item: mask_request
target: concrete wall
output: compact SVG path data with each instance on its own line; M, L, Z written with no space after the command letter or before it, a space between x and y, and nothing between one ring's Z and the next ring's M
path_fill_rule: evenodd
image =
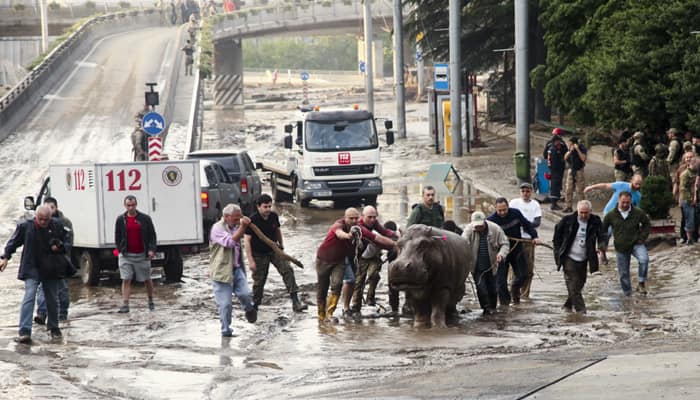
M0 99L0 140L4 139L36 106L43 97L56 85L64 80L76 60L84 57L96 41L108 35L135 29L158 25L159 21L159 14L150 10L143 11L131 11L127 13L119 13L96 17L89 20L64 42L53 50L42 63L36 67L8 93Z

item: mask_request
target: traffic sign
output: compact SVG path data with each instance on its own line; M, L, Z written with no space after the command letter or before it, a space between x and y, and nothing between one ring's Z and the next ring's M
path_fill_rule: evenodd
M152 136L148 138L148 149L149 161L157 161L161 159L162 147L163 149L162 142L162 138L157 136Z
M365 73L366 71L366 65L365 61L361 61L363 60L359 61L359 69L361 73Z
M302 81L306 81L308 80L310 76L308 72L306 71L302 71L300 75Z
M449 90L449 63L434 63L434 90L447 91Z
M165 126L165 122L163 116L156 112L150 112L145 114L142 120L142 128L147 134L152 135L157 135L163 132Z

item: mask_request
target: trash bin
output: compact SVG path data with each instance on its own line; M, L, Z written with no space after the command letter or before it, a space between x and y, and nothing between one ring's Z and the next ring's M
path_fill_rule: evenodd
M529 169L529 159L526 153L519 152L514 154L515 172L518 179L522 181L530 182Z
M546 178L545 174L549 174L549 168L546 160L537 156L536 161L536 171L535 178L538 184L536 190L538 194L544 195L548 195L550 190L550 181Z

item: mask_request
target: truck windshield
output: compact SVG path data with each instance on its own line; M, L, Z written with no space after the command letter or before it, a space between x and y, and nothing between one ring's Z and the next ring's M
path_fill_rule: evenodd
M378 140L376 130L372 119L357 121L306 121L305 143L307 150L314 151L364 150L378 147Z

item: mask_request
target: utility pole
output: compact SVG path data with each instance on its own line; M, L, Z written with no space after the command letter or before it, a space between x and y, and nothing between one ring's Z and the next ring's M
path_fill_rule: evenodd
M373 44L372 38L373 38L372 26L371 1L369 0L363 0L364 6L364 34L366 61L365 59L366 82L367 107L368 111L374 114L373 83L373 60L372 56Z
M48 34L47 11L47 5L46 0L38 0L38 3L40 11L41 34L42 39L41 43L42 53L46 53L48 50Z
M461 83L462 79L461 68L461 42L460 38L461 26L461 0L449 0L449 61L450 119L450 133L452 140L452 156L459 157L463 156L462 141L461 94Z
M393 7L394 51L394 76L396 92L396 106L397 136L401 139L406 138L405 109L404 64L403 37L402 4L402 0L393 0L394 9Z
M530 152L529 129L528 104L529 83L528 74L528 0L515 0L514 4L515 26L515 54L516 114L516 153L524 153L527 161L524 166L523 176L518 178L529 180L530 172Z

